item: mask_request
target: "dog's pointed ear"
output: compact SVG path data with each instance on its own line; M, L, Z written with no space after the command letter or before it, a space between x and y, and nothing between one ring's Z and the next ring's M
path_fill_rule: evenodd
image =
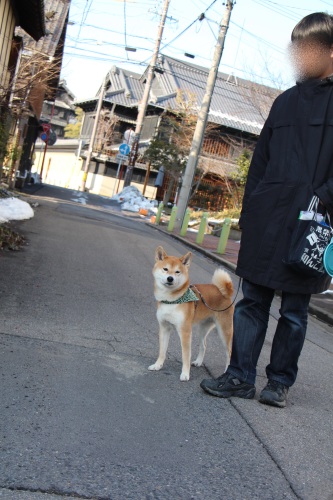
M167 256L167 255L162 246L158 246L155 253L155 261L163 261Z
M180 256L180 261L181 261L183 265L189 267L191 263L192 258L192 254L193 253L189 252L188 253L181 257Z

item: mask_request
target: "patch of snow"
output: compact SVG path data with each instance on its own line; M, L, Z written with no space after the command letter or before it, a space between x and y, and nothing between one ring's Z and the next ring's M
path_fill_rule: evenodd
M87 201L86 199L82 197L77 197L79 198L74 198L70 200L72 201L83 204L85 205Z
M16 198L11 197L11 198L0 199L0 223L7 222L11 220L24 220L32 218L34 216L34 212L30 205L26 202Z
M156 200L149 200L142 195L138 189L134 186L128 186L123 189L123 191L113 196L110 200L116 201L121 204L121 209L127 211L138 212L142 209L145 209L153 213L157 213L157 204L158 204Z
M79 196L75 190L72 194L74 195L74 198L71 198L71 202L72 201L86 205L88 199L88 195L83 193L80 195Z

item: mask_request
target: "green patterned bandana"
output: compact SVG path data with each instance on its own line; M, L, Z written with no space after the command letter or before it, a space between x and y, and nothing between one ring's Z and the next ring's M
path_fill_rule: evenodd
M192 302L199 301L199 299L195 293L189 288L181 297L174 301L161 301L161 303L166 304L179 304L188 302Z

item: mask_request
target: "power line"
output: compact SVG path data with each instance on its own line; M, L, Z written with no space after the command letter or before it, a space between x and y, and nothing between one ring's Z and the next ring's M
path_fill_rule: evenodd
M257 40L262 44L264 44L271 49L281 54L285 53L282 49L258 36L241 27L235 23L231 22L231 24L243 30L243 32ZM200 19L200 16L194 20L186 28L175 37L164 45L160 50L163 50L167 47L173 48L175 50L180 50L171 45L179 38L194 24ZM95 28L120 34L123 34L114 30L108 30L108 29L87 24L86 26ZM216 0L213 1L205 10L206 13L216 2ZM150 41L147 37L142 37L135 35L131 35L131 36L144 39ZM127 43L127 28L125 31L125 47ZM202 59L208 59L198 54L194 54ZM114 44L114 46L123 47L122 45L118 44ZM130 55L126 54L128 62L130 62L129 56ZM124 0L124 9L126 9L125 5L127 0ZM84 17L86 20L87 13L86 11ZM140 48L140 50L150 50L141 48ZM146 59L141 63L144 63L148 60ZM209 22L208 24L209 28L211 29ZM260 0L253 0L255 1L260 2ZM231 32L230 36L234 36ZM123 22L126 22L125 17ZM84 25L81 23L81 27ZM275 2L270 2L273 4Z
M124 8L123 6L124 12L123 10L124 16L124 33L125 47L127 47L127 43L126 22L126 0L123 0L123 2ZM128 55L126 52L126 54L128 60Z
M94 53L94 54L105 55L105 57L110 59L110 55L109 53L105 53L86 48L81 47L77 47L68 45L67 48L71 49L80 50L82 51ZM114 44L110 42L104 42L104 45L114 46L118 48L125 48L125 46L121 44ZM143 47L138 50L149 51L150 53L150 49L144 48ZM132 62L128 60L126 60L129 62Z
M82 25L85 27L90 27L98 30L105 31L109 33L113 33L121 35L125 34L122 31L113 30L108 28L103 28L103 27L85 23L85 24ZM153 39L145 36L130 34L131 38L136 38L146 40L149 42L153 42ZM71 38L74 40L74 37ZM67 36L66 39L68 36L67 34Z
M205 13L202 13L192 22L180 33L174 38L172 40L161 47L161 51L162 50L171 44L181 36L194 24L199 20L200 21L202 21L204 19L205 15L206 12L215 4L217 0L214 0L206 9L204 12Z
M188 25L185 29L169 42L165 44L161 47L161 51L162 50L173 43L175 41L187 31L191 26L197 22L199 18L196 18L193 22Z
M235 23L231 21L231 24L235 26L241 30L243 32L252 37L261 43L265 45L279 53L283 54L286 52L285 51L276 45L262 38L257 35L252 33L236 23Z
M205 13L202 13L193 21L180 33L174 38L170 41L165 44L161 47L161 50L163 50L170 45L175 41L181 36L198 21L202 21L203 20L205 16L204 15L216 2L218 0L214 0L206 9L204 12ZM148 60L146 60L142 62L146 62Z
M217 36L213 30L210 24L211 20L208 20L206 17L205 19L207 24L210 30L213 35L213 36L215 39L216 40L217 40Z
M133 59L126 52L127 61L121 56L115 56L94 50L95 49L84 49L77 47L69 46L65 48L65 54L72 57L91 59L93 58L91 54L96 54L96 59L102 61L119 61L142 67L147 61L137 61ZM79 35L75 43L75 45L85 43L84 40L79 40L80 32L83 27L90 27L96 29L125 35L125 47L127 43L127 25L124 33L114 30L112 30L91 24L85 23L92 3L92 0L88 0L81 19ZM285 54L284 50L273 44L254 34L233 22L231 24L240 29L247 35L258 41L261 45L265 45L271 50L280 54ZM164 45L162 49L168 48L178 52L183 52L183 49L178 48L174 44L188 29L200 19L200 15L175 37ZM266 0L253 0L257 3L270 10L280 4ZM239 71L243 74L248 74L252 76L259 77L257 74L236 67L223 64L223 66L232 68L234 70ZM67 48L73 50L84 50L89 53L84 55L68 52ZM103 43L120 49L124 48L124 44L117 44L110 42L103 42ZM131 37L149 41L153 41L147 37L136 35L131 35ZM125 6L126 0L124 0L124 14L126 14L126 18L123 19L125 24L128 16L128 6ZM197 58L204 61L209 61L209 59L197 53L194 53ZM213 7L217 0L214 0L205 10L203 14ZM211 31L210 21L214 22L205 17L200 20L206 19L208 26ZM152 49L142 47L138 50L150 50ZM232 37L237 36L232 33L228 34ZM260 77L266 81L270 78ZM281 12L278 13L283 16Z
M78 40L79 40L81 32L82 26L84 23L86 19L92 4L92 1L94 0L86 0L86 3L83 12L79 28L78 37L77 36Z
M283 16L294 21L298 21L298 16L294 14L294 13L291 8L287 7L283 7L278 4L274 2L270 2L269 0L253 0L255 4L256 3L270 10Z

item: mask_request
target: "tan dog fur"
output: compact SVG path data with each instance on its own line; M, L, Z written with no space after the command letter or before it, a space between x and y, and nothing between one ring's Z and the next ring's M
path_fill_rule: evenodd
M229 274L221 269L216 270L212 279L212 284L203 284L195 285L194 291L199 290L207 304L214 309L228 309L222 312L216 312L209 309L198 296L200 301L175 304L165 304L160 301L173 301L182 297L189 287L189 268L192 256L191 251L181 257L168 256L161 246L156 249L155 258L155 264L153 269L154 283L154 294L157 301L157 317L159 324L159 356L155 363L147 369L152 370L160 370L163 366L166 356L171 331L174 326L180 337L182 350L182 369L180 381L188 381L190 377L192 324L199 324L200 344L198 356L192 365L201 366L203 361L206 347L206 338L208 334L215 326L226 350L227 362L227 367L230 359L233 331L233 306L229 307L232 302L233 286Z

